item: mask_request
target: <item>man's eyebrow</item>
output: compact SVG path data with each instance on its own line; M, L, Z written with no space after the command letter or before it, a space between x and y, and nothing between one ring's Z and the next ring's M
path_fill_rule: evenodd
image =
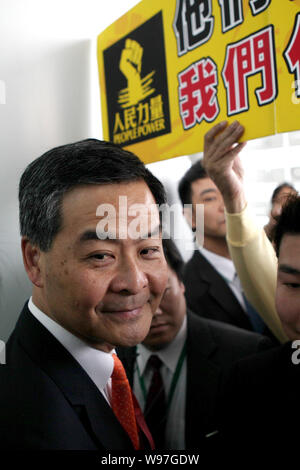
M300 270L292 267L288 265L284 264L280 264L278 268L279 271L287 274L300 275Z
M99 231L97 232L93 230L87 230L80 235L79 239L79 243L83 243L89 241L105 241L109 240L112 241L116 241L116 238L114 234L107 232L101 232Z
M208 193L212 192L216 193L217 192L216 189L212 188L207 188L209 189L206 189L200 192L201 197L202 196Z
M95 241L104 240L117 241L120 240L113 235L114 234L109 234L108 232L98 233L97 235L97 232L93 230L87 230L81 234L79 238L79 242L81 243L89 241ZM159 223L153 230L148 230L150 231L143 235L134 240L139 241L145 239L152 238L161 233L161 227Z
M137 241L144 239L146 239L154 237L157 235L159 235L161 232L161 226L159 223L153 230L149 230L149 232L147 234L143 235L140 236L142 237L138 237Z
M94 240L99 240L99 236L98 238L96 231L90 230L86 230L88 231L83 232L79 238L79 242L84 242Z

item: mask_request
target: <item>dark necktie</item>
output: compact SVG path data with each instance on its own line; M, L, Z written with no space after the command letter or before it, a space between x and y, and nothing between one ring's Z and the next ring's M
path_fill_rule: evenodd
M262 320L260 316L250 302L249 302L244 293L239 279L237 275L237 273L236 272L233 281L234 284L242 294L245 304L247 313L251 324L254 331L258 333L263 333L265 329L265 324L263 320Z
M158 449L163 449L165 444L165 435L166 413L166 400L164 386L160 370L162 362L157 355L151 355L147 363L146 367L151 369L153 372L152 379L148 391L144 413L145 419L147 423L155 442L155 447Z
M245 303L248 315L254 331L261 334L264 332L265 328L265 324L264 322L259 315L252 305L247 299L243 292L243 296Z

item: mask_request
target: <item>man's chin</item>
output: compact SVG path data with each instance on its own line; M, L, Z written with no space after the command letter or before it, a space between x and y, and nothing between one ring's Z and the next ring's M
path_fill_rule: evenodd
M151 350L157 350L155 351L162 349L170 343L170 339L165 336L167 335L161 334L156 334L152 332L150 332L150 333L145 339L142 343L145 347Z
M158 351L164 349L169 343L166 341L160 341L154 340L156 341L144 341L142 344L148 349L152 351Z
M129 334L123 333L125 334L120 337L120 342L122 342L121 346L128 347L136 346L137 344L142 343L147 336L149 332L151 323L151 319L148 323L145 319L141 328L135 328L137 329L132 328L128 333Z

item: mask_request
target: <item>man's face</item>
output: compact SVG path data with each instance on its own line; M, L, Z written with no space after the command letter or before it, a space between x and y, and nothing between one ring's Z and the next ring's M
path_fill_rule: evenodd
M132 182L127 184L97 185L77 187L65 195L62 206L62 228L55 238L49 252L41 252L39 261L41 273L41 286L34 289L34 300L39 308L68 330L97 348L108 352L117 345L131 346L141 342L148 332L154 314L158 306L167 281L167 268L162 249L161 238L159 230L151 237L135 239L129 238L100 240L96 234L96 227L99 221L106 219L113 224L115 217L107 217L107 213L103 214L102 218L96 215L97 207L101 204L112 204L116 209L116 233L119 237L119 220L123 231L128 228L135 218L119 208L119 196L126 196L128 209L134 204L143 204L147 210L155 203L153 196L145 182ZM159 217L157 209L150 223L150 213L141 217L141 225L147 231L142 235L147 235L151 226L159 227Z
M283 236L280 246L278 262L277 291L276 289L276 308L284 329L290 339L300 339L300 235L293 235L287 234Z
M195 224L195 204L204 204L204 233L205 237L224 238L226 235L226 225L224 209L224 204L222 196L220 192L214 183L210 178L202 178L194 181L191 185L191 196L193 207L193 224Z
M152 321L150 330L143 343L147 347L152 350L158 350L164 347L174 339L181 327L186 311L186 306L184 294L184 286L182 282L180 282L175 272L168 267L168 281L167 286L160 304L156 311Z

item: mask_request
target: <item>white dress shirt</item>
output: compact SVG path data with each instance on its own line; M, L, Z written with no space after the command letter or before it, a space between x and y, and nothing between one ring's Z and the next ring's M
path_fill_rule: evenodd
M247 312L245 302L243 296L243 292L241 284L236 272L234 264L232 260L219 255L212 252L208 250L203 247L198 247L199 251L216 270L226 281L228 285L239 302L244 311Z
M64 328L41 311L33 302L31 297L29 301L28 307L33 316L57 339L81 366L89 376L110 405L111 393L111 375L113 371L114 365L112 354L114 350L109 353L93 348Z
M141 344L137 345L137 359L134 374L134 392L143 410L145 406L145 399L138 374L143 377L146 390L148 392L152 377L152 371L146 370L147 361L152 354L157 355L162 360L161 373L165 388L167 403L170 388L177 364L187 336L187 321L185 317L180 329L173 341L166 347L158 351L151 351ZM173 396L168 415L166 425L166 446L168 449L181 450L185 450L185 415L186 393L186 378L187 374L186 365L186 357L183 362L181 370Z

